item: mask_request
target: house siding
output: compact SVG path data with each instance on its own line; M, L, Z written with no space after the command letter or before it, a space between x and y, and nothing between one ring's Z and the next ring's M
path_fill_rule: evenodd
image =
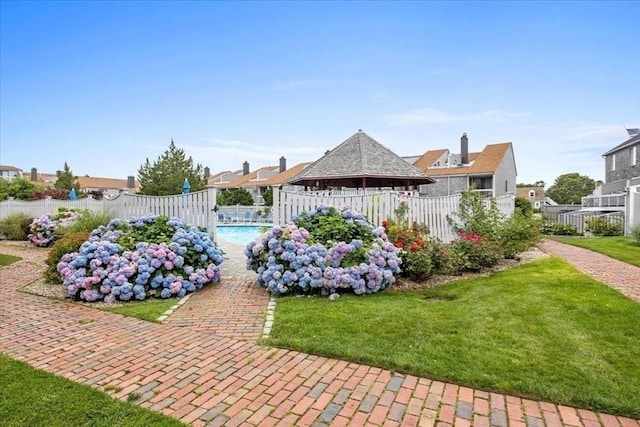
M633 145L636 147L635 151L636 157L634 166L630 166L631 160L632 148L628 147L605 156L605 182L609 183L622 180L626 180L640 176L640 143ZM615 156L615 170L613 170L613 160Z
M468 190L468 176L458 176L450 177L444 176L435 178L436 182L432 184L424 185L420 186L420 194L422 195L435 197L438 196L443 196L456 194Z
M516 194L516 182L517 172L512 148L509 148L499 165L494 176L494 196L497 197L509 194ZM506 189L505 186L505 181L506 183Z

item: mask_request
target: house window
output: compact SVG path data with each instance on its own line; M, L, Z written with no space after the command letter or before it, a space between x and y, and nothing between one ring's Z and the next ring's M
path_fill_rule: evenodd
M616 169L616 155L614 154L612 154L611 159L611 171L615 171Z
M508 180L505 180L505 190L503 191L508 192Z
M635 166L636 164L637 151L637 147L636 146L632 146L630 150L630 166Z
M535 192L534 190L530 190L529 193L529 197L533 198L534 196L535 198Z

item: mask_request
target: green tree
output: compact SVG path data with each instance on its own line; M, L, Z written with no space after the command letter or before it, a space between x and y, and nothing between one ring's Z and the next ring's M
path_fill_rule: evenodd
M251 195L246 189L240 188L235 188L233 189L224 189L218 192L216 202L219 205L224 206L235 205L237 204L245 206L250 206L254 204L254 201Z
M262 195L264 202L265 206L272 206L273 204L273 189L272 187L268 187L263 193Z
M138 169L138 179L140 183L140 193L144 195L152 195L156 196L180 194L183 190L184 179L187 179L191 187L191 192L199 191L205 189L207 184L206 180L203 176L203 172L201 164L194 165L192 157L187 158L184 150L176 147L172 138L169 148L152 163L147 158L144 164Z
M80 185L76 178L73 174L71 170L66 161L65 160L64 166L62 171L58 170L56 173L57 178L53 188L71 190L72 188L76 190L76 194L80 192Z
M537 181L533 184L523 183L519 183L515 186L520 187L545 187L545 183L546 184L544 181L540 180L541 181Z
M595 181L587 176L581 175L578 173L568 173L558 176L553 185L546 191L546 195L552 199L557 203L562 204L580 204L582 197L590 195L595 188Z
M17 177L10 181L0 178L0 201L7 200L9 196L19 200L29 200L36 191L42 188L42 186L27 179L21 177Z
M523 217L527 218L531 218L533 213L533 208L530 201L528 199L521 197L516 197L515 200L515 209L519 211L522 215Z

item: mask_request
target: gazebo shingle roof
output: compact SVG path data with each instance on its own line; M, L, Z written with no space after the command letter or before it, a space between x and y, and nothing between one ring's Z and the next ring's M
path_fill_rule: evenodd
M338 186L355 188L378 187L412 186L431 183L435 181L372 138L361 130L352 136L299 173L288 181L289 184L310 186L324 188L328 186Z

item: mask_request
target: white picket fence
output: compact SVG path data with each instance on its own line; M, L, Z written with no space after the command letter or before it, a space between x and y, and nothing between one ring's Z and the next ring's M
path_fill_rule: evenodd
M273 199L273 224L284 225L303 212L308 212L322 205L339 207L348 206L361 212L375 225L381 225L385 219L392 218L401 203L406 203L408 221L428 225L431 235L448 242L455 238L455 234L447 219L451 215L459 209L460 195L437 197L418 197L410 193L392 191L343 193L339 195L329 192L285 192L274 188ZM206 190L185 195L161 196L145 196L125 193L113 199L95 200L91 198L78 199L74 201L46 199L28 202L24 201L10 200L0 202L0 219L12 214L21 212L33 217L56 213L60 207L86 209L96 212L106 212L115 218L128 219L132 217L140 217L151 213L171 217L178 217L189 224L206 228L213 237L217 238L216 228L218 217L227 215L226 208L242 212L234 222L255 222L253 215L259 207L220 207L218 213L213 211L216 198L216 189L209 186ZM496 198L498 210L506 217L510 217L513 213L515 205L515 196L509 195Z
M205 227L215 240L216 238L217 215L213 210L216 198L216 188L209 187L205 190L193 193L168 196L147 196L124 193L113 199L95 200L89 197L75 200L63 200L45 199L33 201L6 200L0 203L0 219L15 213L24 213L34 218L46 214L56 214L59 208L68 208L87 209L94 212L104 212L115 218L127 219L153 214L179 218L191 225Z
M368 192L336 195L330 192L285 192L274 188L273 199L273 224L286 224L299 214L313 210L318 206L334 206L338 208L348 206L363 213L369 221L375 225L381 225L383 220L395 217L395 212L402 202L407 204L407 216L410 223L416 222L428 226L431 235L447 242L455 239L456 235L447 218L454 213L458 211L461 195L455 195L439 197L416 197L405 193L390 191L372 193ZM513 214L515 207L515 196L508 195L496 198L497 208L505 217L509 217Z

